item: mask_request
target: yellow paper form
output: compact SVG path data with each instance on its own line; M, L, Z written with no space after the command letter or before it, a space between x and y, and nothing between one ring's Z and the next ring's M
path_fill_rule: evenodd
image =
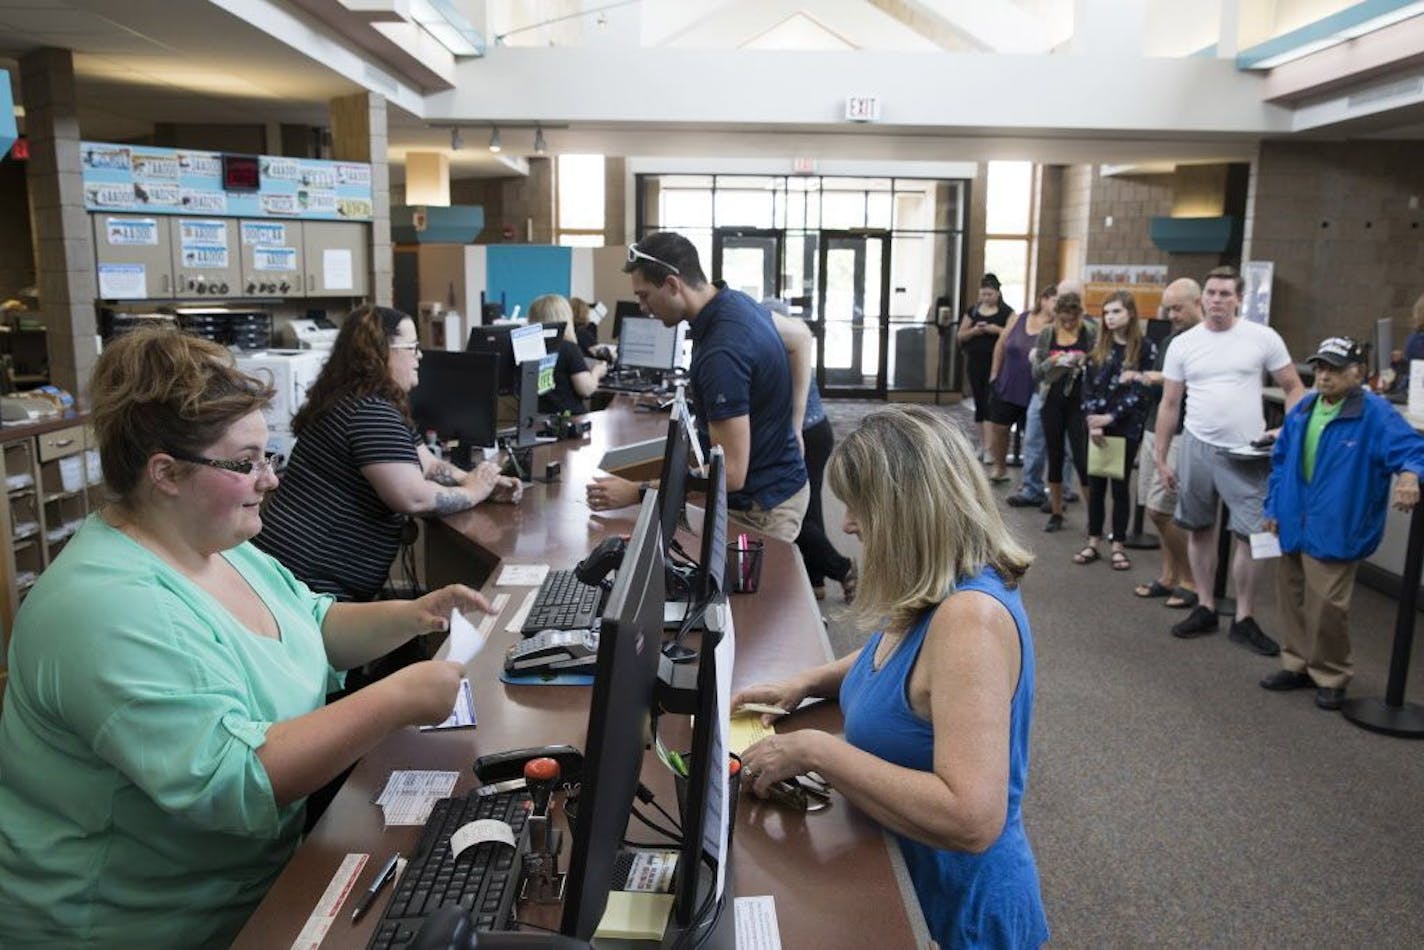
M764 738L775 733L773 728L763 724L761 713L743 712L731 716L729 735L729 750L739 756L749 747Z

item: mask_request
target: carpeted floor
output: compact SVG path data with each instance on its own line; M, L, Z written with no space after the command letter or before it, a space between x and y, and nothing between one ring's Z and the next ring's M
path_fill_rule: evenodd
M1105 561L1084 567L1070 562L1085 537L1083 504L1069 506L1066 530L1052 536L1041 531L1046 517L1034 509L1001 509L1037 558L1023 587L1038 649L1038 688L1025 819L1036 852L1054 944L1069 947L1424 947L1424 744L1374 735L1313 706L1313 691L1271 694L1255 684L1279 662L1253 655L1218 635L1182 642L1167 631L1183 614L1132 596L1132 587L1157 576L1156 552L1133 552L1133 570L1113 573ZM1360 585L1351 614L1357 672L1351 695L1383 696L1396 601ZM839 591L832 581L824 607L837 656L855 650L866 637L839 617ZM875 403L832 401L827 406L837 435L847 433ZM846 555L860 556L855 539L839 533L843 507L827 493L827 531ZM1408 697L1424 704L1424 680L1416 648ZM1259 619L1268 634L1277 626L1270 595ZM972 417L962 405L942 409L972 430ZM995 487L1001 498L1013 491L1013 483Z

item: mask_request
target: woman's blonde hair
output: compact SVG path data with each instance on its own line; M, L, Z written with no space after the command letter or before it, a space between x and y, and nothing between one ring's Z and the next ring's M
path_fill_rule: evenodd
M1033 557L1010 536L970 442L946 416L925 407L907 404L874 411L835 448L827 469L828 484L857 523L865 555L854 610L855 620L868 629L887 616L892 627L903 627L948 596L959 578L976 575L985 565L994 568L1011 587L1028 569Z
M122 501L132 501L150 457L159 451L199 456L222 437L233 423L268 404L274 393L273 387L236 369L231 353L224 346L169 328L144 328L122 335L107 344L94 366L89 393L93 408L91 420L99 447L101 465L107 489Z
M533 300L529 309L529 322L534 323L563 323L562 338L574 341L573 326L573 310L568 300L560 294L545 294Z

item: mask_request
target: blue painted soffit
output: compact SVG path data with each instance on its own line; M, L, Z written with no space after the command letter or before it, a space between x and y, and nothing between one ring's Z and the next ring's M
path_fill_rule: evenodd
M1416 0L1362 0L1330 15L1241 51L1235 59L1238 69L1251 69L1259 63L1309 44L1332 37L1346 30L1411 5Z

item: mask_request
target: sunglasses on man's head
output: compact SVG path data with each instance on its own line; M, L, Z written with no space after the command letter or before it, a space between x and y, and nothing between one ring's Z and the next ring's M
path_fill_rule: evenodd
M627 260L630 264L642 259L665 268L675 275L680 276L680 270L675 266L645 252L638 248L637 243L628 245Z

